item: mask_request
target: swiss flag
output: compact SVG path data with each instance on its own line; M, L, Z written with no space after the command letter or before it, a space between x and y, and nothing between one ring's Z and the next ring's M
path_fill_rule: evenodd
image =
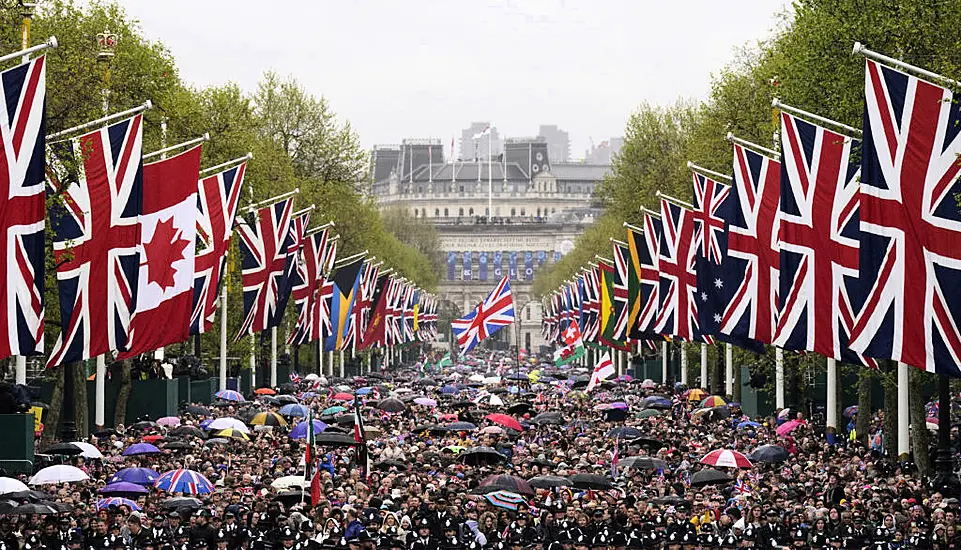
M140 218L141 231L139 284L136 308L130 323L127 351L120 352L118 358L125 359L188 339L192 309L197 210L201 149L199 145L170 158L144 165L143 208Z
M562 337L566 346L574 345L581 342L581 334L576 321L572 321L562 334Z

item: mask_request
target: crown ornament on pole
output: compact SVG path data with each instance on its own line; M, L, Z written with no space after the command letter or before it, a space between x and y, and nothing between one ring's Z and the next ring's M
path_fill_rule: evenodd
M119 37L116 33L111 33L107 28L103 32L97 34L97 41L100 49L98 53L98 59L106 61L113 57L114 53Z

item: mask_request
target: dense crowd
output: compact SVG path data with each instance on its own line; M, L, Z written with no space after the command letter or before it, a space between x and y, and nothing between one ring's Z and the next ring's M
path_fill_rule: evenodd
M928 489L910 464L900 464L843 437L833 446L812 431L802 415L784 411L770 418L746 418L736 403L695 390L621 378L584 392L584 379L568 379L569 370L504 371L481 359L426 375L418 368L346 380L327 380L313 374L272 394L186 407L180 416L101 432L91 439L98 453L65 443L49 450L55 461L79 467L90 479L61 483L32 483L29 491L16 491L12 479L0 486L0 550L81 549L195 550L348 548L359 549L533 548L537 549L706 548L959 548L958 498ZM304 415L314 417L316 440L310 466L304 462L308 440ZM166 484L152 473L189 470ZM129 450L148 441L160 450L137 454ZM355 429L362 431L366 452L354 444ZM363 420L363 429L356 425L355 410ZM724 466L733 456L739 467Z

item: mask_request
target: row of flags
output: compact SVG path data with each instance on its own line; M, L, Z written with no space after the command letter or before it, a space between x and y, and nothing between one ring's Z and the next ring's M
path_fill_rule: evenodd
M641 227L628 226L624 242L614 241L611 260L601 258L544 299L543 332L548 339L564 343L564 332L576 322L586 342L612 346L668 338L694 342L726 342L759 352L764 345L817 353L849 363L875 367L877 359L890 359L951 376L961 376L961 294L961 249L951 243L961 242L961 211L958 206L961 141L961 109L948 88L917 76L907 65L892 66L866 56L864 133L793 107L780 106L780 152L733 137L731 177L692 165L692 203L662 196L659 212L645 211Z
M237 228L242 267L243 321L237 338L280 326L291 295L297 307L297 323L288 340L294 344L324 339L326 349L359 349L435 338L437 299L361 256L336 269L337 242L327 227L309 229L310 209L294 212L293 192L265 201L265 205L238 218L239 202L248 156L214 167L225 169L201 176L202 138L185 143L181 153L146 164L143 149L144 106L85 125L97 128L74 138L47 140L45 106L46 57L40 56L0 73L0 135L0 231L4 232L0 323L6 336L0 339L0 358L16 355L38 355L44 352L45 217L49 206L62 326L47 362L48 366L84 360L115 351L123 360L212 330L233 230Z

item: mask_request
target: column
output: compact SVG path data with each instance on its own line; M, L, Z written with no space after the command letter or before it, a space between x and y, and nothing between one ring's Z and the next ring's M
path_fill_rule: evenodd
M897 422L898 426L898 433L897 442L898 456L905 460L910 450L909 423L909 366L902 362L898 362L897 380L898 384L897 394L898 410ZM916 429L924 429L922 426ZM945 426L940 429L947 429Z
M96 357L95 401L95 426L102 427L105 425L105 390L106 368L105 356L101 354ZM76 368L83 368L83 363L80 363ZM86 406L86 404L77 403L76 406Z
M333 377L334 375L334 362L333 351L329 351L328 353L329 377Z
M26 356L19 355L15 357L15 383L19 385L26 385Z
M837 363L835 358L827 357L827 369L826 430L828 442L833 444L838 425L837 410Z
M251 381L251 388L257 388L256 367L256 344L252 335L250 340L251 346L251 352L249 362Z
M701 387L706 390L710 391L708 381L708 348L706 343L701 343L701 362L700 366L701 374Z
M346 377L345 376L345 363L344 352L341 348L340 353L340 361L339 376L342 378Z
M680 343L679 347L680 351L681 377L681 383L685 385L689 384L688 383L687 362L687 355L685 347L683 343Z
M780 348L776 348L776 371L775 375L776 393L775 397L776 401L775 408L780 409L785 408L784 379L784 351Z
M661 344L662 373L662 384L667 384L668 380L668 342L664 340Z
M734 377L733 354L733 346L728 342L725 346L725 365L726 369L725 376L725 394L733 397L734 393Z
M271 351L270 374L270 387L275 388L277 387L277 327L271 327Z

